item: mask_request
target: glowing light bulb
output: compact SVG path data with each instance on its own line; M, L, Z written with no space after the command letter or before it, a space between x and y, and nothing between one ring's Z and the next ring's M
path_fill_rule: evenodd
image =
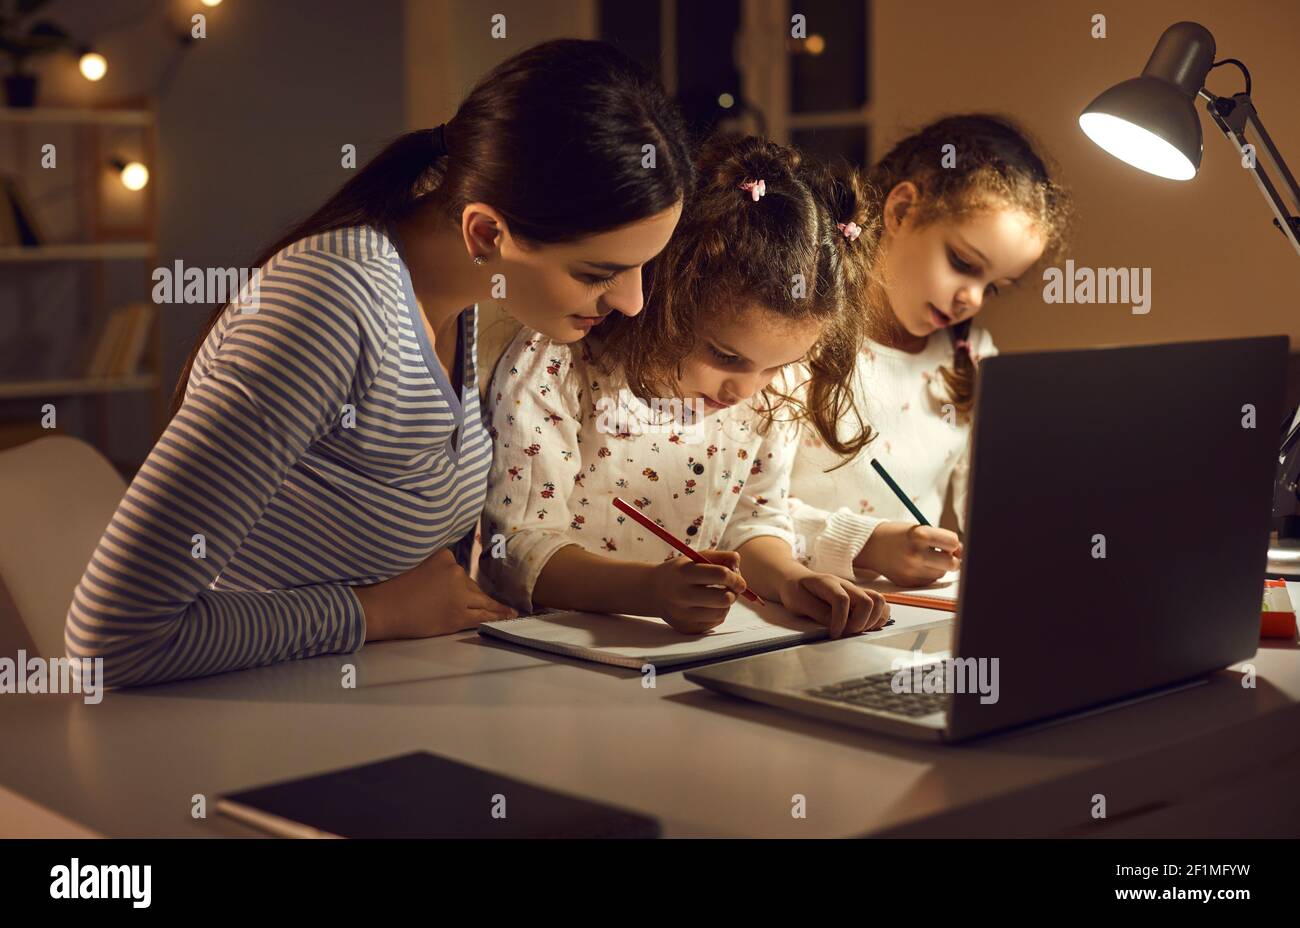
M98 81L104 77L107 69L107 62L103 55L93 52L86 52L79 58L79 70L83 77L90 81Z
M1173 145L1161 137L1142 127L1121 118L1106 113L1086 112L1079 116L1079 125L1086 135L1105 151L1137 168L1167 179L1188 180L1195 176L1196 170L1192 162Z
M126 188L133 191L138 191L148 184L149 177L149 171L142 163L133 161L124 165L121 169L120 174L121 181Z

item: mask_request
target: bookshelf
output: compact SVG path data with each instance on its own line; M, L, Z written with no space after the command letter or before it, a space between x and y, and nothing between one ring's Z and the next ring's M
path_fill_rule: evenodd
M69 396L151 389L157 384L157 378L149 374L138 374L107 377L68 379L64 380L52 379L0 382L0 399L49 396Z
M127 242L129 243L64 244L29 246L0 246L0 263L26 263L44 261L142 258L147 258L153 253L153 244L149 242Z
M0 125L30 125L58 123L88 125L105 125L151 127L156 122L151 108L147 106L140 108L84 108L62 107L0 108Z
M157 266L157 105L151 98L92 108L62 107L0 108L0 137L8 143L4 168L25 189L43 173L61 177L58 232L44 233L39 244L0 243L0 275L21 294L12 308L6 300L1 311L36 315L56 308L26 296L39 288L22 283L25 275L67 274L74 278L76 324L59 336L66 341L55 347L68 362L66 370L50 371L39 377L12 377L12 371L0 371L0 449L52 433L40 427L41 407L54 402L59 412L59 433L74 434L94 444L127 474L139 464L138 452L114 453L114 409L124 397L137 397L145 406L150 445L164 426L167 396L163 388L161 330L156 306L141 324L141 336L132 340L140 360L115 373L92 375L89 370L112 315L126 300L110 297L107 279L114 263L126 263L132 302L150 303L151 269ZM150 182L139 191L126 191L108 163L119 152L150 167ZM56 169L41 168L41 146L58 133ZM41 214L46 195L27 205L43 231L49 228ZM78 416L67 417L69 399L79 404ZM138 292L133 282L136 265L140 267ZM70 417L81 426L76 431L67 428ZM123 276L114 273L120 289ZM0 208L10 209L7 197Z

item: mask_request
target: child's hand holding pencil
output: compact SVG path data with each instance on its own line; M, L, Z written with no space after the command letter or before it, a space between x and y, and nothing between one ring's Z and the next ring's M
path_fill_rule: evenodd
M734 552L710 550L700 553L649 519L630 504L616 495L612 501L613 506L654 534L677 551L687 556L687 560L673 559L655 567L650 589L652 608L649 613L661 617L676 630L688 633L702 633L724 621L731 604L739 594L761 605L766 605L764 600L748 588L746 582L739 572L740 556Z
M854 560L854 566L880 574L896 585L917 587L932 583L950 571L961 569L962 542L955 533L942 528L896 521L885 521L876 526L867 542Z
M869 463L898 499L918 521L916 525L895 521L886 521L876 526L866 544L854 559L855 567L874 571L900 586L921 586L931 583L950 571L959 569L963 547L956 533L933 526L879 461L874 458Z
M647 612L662 618L675 630L688 634L701 634L724 622L731 606L746 589L745 581L738 571L740 557L736 552L709 550L702 553L713 563L699 563L684 557L676 557L652 568L652 579L649 585L652 599Z

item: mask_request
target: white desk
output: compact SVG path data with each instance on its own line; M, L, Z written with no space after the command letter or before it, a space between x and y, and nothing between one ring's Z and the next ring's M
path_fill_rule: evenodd
M111 836L211 836L255 833L213 812L219 793L424 749L536 783L654 815L669 836L1015 835L1300 835L1300 653L1294 645L1264 646L1257 655L1258 688L1244 691L1235 672L1223 672L1204 686L1063 725L951 747L907 743L811 720L701 690L676 672L659 674L657 689L644 689L636 672L535 655L465 633L438 639L368 645L357 655L327 657L162 686L108 693L99 705L85 705L79 696L0 695L0 784L79 826ZM899 628L937 619L935 611L894 606ZM1089 815L1096 792L1107 796L1108 819L1100 824ZM209 819L190 818L191 796L207 795ZM342 689L340 667L355 662L358 689ZM791 818L792 795L806 796L807 819ZM11 817L0 807L0 835Z

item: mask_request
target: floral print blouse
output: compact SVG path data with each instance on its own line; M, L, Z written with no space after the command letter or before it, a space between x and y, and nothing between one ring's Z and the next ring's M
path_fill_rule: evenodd
M586 343L562 344L526 328L516 336L498 363L488 396L489 433L495 444L484 515L479 580L486 592L526 614L535 611L531 593L542 569L555 552L572 543L616 559L656 563L682 555L611 504L617 495L695 550L735 550L754 537L772 534L794 546L794 532L787 506L790 473L798 437L797 424L779 417L763 429L763 417L747 402L711 414L691 416L693 409L668 400L645 402L592 362Z

